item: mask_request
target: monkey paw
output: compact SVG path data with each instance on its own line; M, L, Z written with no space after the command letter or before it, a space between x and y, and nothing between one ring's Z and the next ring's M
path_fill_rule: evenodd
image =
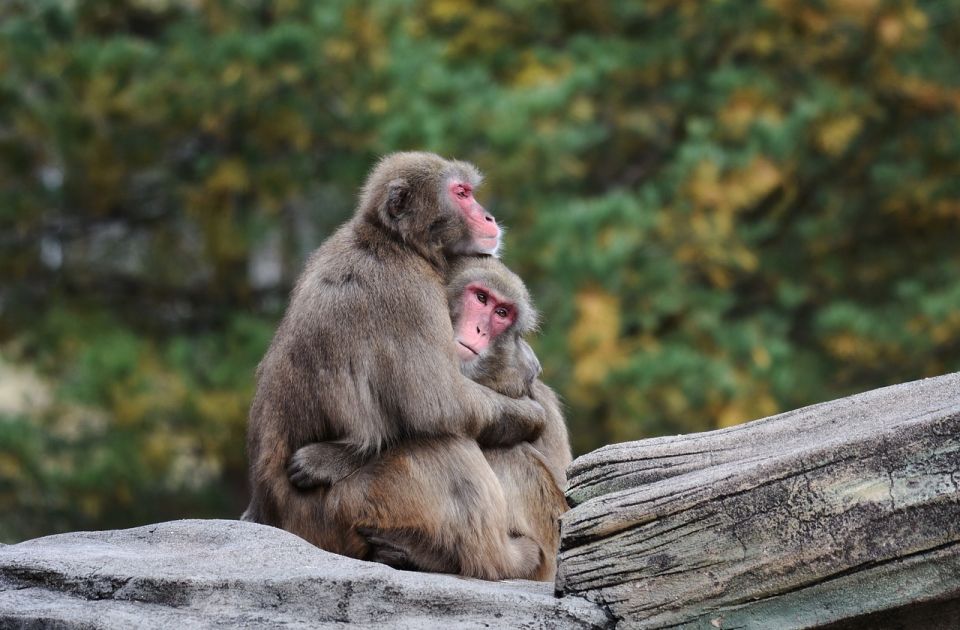
M364 463L357 456L353 455L346 445L333 442L319 442L306 445L295 452L290 461L287 468L287 474L292 484L296 487L303 490L329 486L356 471Z
M287 473L290 480L293 485L298 488L304 490L330 485L331 481L323 472L313 468L295 453L287 469Z

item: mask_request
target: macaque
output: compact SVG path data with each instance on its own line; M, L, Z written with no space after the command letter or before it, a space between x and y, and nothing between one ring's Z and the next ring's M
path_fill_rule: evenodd
M396 153L383 158L367 178L354 216L312 253L292 293L289 306L260 365L247 429L252 500L242 518L283 528L327 549L340 534L330 531L323 501L292 486L286 470L293 453L306 444L334 441L358 456L371 456L395 444L437 439L479 441L486 446L509 446L538 438L543 429L546 411L533 399L507 397L464 377L452 339L454 334L447 310L445 278L450 261L462 256L495 254L500 246L500 227L473 195L482 178L474 166L428 153ZM536 545L519 536L507 541L507 554L518 563L537 554Z
M403 442L370 459L359 459L337 442L306 445L295 453L289 468L292 484L323 497L323 514L343 536L326 549L350 556L384 562L396 567L451 573L490 579L517 578L552 580L556 571L556 554L559 543L558 517L568 508L563 493L566 466L572 461L567 433L557 396L537 378L542 368L523 336L535 327L536 317L523 281L494 258L464 258L451 269L447 292L455 333L454 340L464 373L478 382L512 398L530 396L547 410L547 423L541 436L531 443L481 449L474 440L457 437ZM539 553L526 555L518 565L507 542L533 540Z

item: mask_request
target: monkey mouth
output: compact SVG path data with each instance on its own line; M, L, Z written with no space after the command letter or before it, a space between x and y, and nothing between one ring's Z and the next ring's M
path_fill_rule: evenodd
M473 355L478 356L479 356L479 353L470 346L459 340L458 339L458 343L463 347L470 351Z

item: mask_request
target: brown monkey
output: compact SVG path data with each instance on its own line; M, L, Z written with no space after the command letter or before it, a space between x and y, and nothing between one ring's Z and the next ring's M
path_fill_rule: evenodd
M474 441L458 438L403 443L364 464L336 443L310 444L296 452L289 468L292 483L303 489L331 484L324 517L334 520L343 537L331 550L349 555L381 561L398 567L456 573L491 579L523 577L551 581L556 571L556 554L559 542L558 518L567 508L563 493L565 467L572 461L567 433L556 395L538 379L541 364L522 337L534 327L536 318L523 282L494 258L466 258L452 269L447 294L463 371L473 379L511 397L530 395L547 409L547 425L536 442L481 450ZM504 555L505 541L520 534L533 539L539 548L536 567L518 566Z
M292 293L290 303L271 344L257 370L257 387L249 417L248 438L252 498L243 519L281 527L325 548L330 533L318 499L297 491L290 483L286 469L292 453L305 444L336 440L359 454L370 454L399 441L444 436L479 438L487 445L508 445L538 437L544 422L544 408L530 399L512 399L465 378L450 340L454 333L447 312L444 276L452 256L496 253L501 233L492 216L474 199L473 192L482 179L474 166L427 153L400 153L384 157L367 178L355 215L310 256ZM511 556L529 558L531 542L512 540Z
M452 272L448 287L448 298L464 373L478 382L511 397L530 396L544 407L547 413L547 422L541 436L532 443L523 443L510 447L486 447L483 453L505 492L508 506L508 525L512 531L523 532L537 541L544 553L544 559L534 579L553 580L556 570L556 555L559 544L559 516L568 509L563 492L566 483L565 470L572 459L566 427L557 395L538 378L541 370L539 361L523 337L534 327L536 316L523 281L498 261L491 259L462 260ZM492 344L488 352L471 360L471 347L484 331L482 323L483 311L476 306L494 304L495 315L504 297L525 321Z

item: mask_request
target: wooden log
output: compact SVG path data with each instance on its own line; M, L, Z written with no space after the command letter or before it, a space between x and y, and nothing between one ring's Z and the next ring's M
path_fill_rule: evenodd
M888 627L884 619L908 627L960 627L960 373L872 391L718 431L609 446L579 458L570 466L568 498L575 507L563 517L557 592L582 595L606 608L623 628L742 628Z

